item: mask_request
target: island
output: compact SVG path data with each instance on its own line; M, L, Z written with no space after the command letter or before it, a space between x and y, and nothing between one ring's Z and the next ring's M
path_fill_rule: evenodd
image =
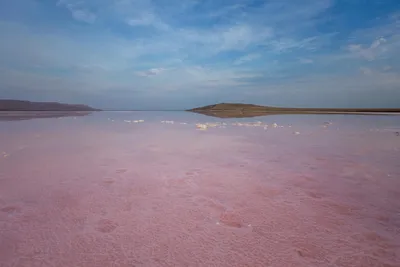
M90 114L95 111L101 111L100 109L96 109L86 105L80 104L69 104L54 102L35 102L20 100L0 99L0 121L5 121L22 120L38 118L48 118L76 116L85 116Z
M296 108L276 107L256 105L252 104L234 103L220 103L218 104L210 105L188 110L187 111L220 118L240 118L282 114L372 114L378 113L393 114L400 114L400 108L395 109L393 108L381 108L377 109L365 108L347 108L343 109L337 108Z

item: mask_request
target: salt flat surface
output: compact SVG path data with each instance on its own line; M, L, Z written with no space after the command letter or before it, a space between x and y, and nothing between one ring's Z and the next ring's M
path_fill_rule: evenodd
M182 112L99 112L82 117L45 118L20 121L0 121L0 267L53 266L62 267L121 266L275 266L310 267L314 266L391 267L400 266L400 137L396 133L400 128L400 116L314 115L289 115L260 117L247 119L220 119Z

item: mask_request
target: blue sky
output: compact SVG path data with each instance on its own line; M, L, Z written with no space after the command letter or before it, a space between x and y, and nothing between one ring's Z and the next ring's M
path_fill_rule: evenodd
M320 107L400 107L400 0L246 0L240 1L202 0L14 0L0 2L0 98L12 98L39 101L54 101L88 104L100 108L123 109L183 109L221 102L241 102L275 106Z

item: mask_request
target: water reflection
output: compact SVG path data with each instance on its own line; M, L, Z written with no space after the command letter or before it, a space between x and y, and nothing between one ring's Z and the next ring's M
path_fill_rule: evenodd
M345 115L343 114L355 116L376 115L378 116L385 115L399 116L400 113L393 112L389 113L381 112L362 112L356 113L336 112L337 113L329 112L324 113L322 112L317 113L309 112L310 113L304 112L291 112L267 111L269 112L263 111L236 110L216 111L208 110L191 110L187 112L192 112L194 113L212 117L221 118L250 118L267 116L288 115L329 115Z
M86 116L92 114L92 112L82 111L0 111L0 121L12 121L29 120L33 119L52 118L71 117L75 117Z

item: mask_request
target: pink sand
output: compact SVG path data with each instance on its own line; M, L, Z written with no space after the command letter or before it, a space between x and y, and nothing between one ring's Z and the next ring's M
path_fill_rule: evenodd
M346 123L336 122L327 129L321 127L322 122L295 123L291 128L261 129L229 126L225 129L214 128L206 131L196 131L194 118L183 120L189 125L166 125L159 122L158 118L141 124L124 123L121 114L114 114L113 123L103 114L96 117L52 119L0 123L0 267L29 266L79 267L104 266L259 266L310 267L314 266L345 267L395 267L400 265L400 138L387 131L368 131L366 127L349 127ZM131 113L132 120L143 119ZM293 135L293 131L299 131L301 135ZM392 122L400 126L399 119ZM374 117L369 122L374 127ZM3 157L3 150L9 156ZM244 121L262 120L258 118Z

